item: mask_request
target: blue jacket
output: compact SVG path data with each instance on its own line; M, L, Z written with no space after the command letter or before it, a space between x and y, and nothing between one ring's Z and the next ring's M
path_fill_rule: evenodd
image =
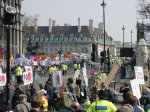
M144 94L146 95L142 95L142 98L141 96L140 101L141 105L144 105L144 98L146 97L150 97L150 94Z
M150 104L146 104L144 107L144 111L147 112L148 112L148 109L150 109Z
M132 106L134 110L134 112L143 112L138 106L137 104L132 104Z

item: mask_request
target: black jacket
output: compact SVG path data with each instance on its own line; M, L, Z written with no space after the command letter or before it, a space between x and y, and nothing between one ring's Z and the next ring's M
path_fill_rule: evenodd
M121 86L120 91L120 93L123 93L123 97L125 101L126 99L126 93L131 90L129 89L131 88L127 87L123 89Z

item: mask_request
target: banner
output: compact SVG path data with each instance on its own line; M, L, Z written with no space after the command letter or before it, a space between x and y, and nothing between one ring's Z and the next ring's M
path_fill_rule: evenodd
M131 83L131 84L133 95L137 97L137 99L141 98L140 88L139 87L139 83L137 82L140 82L136 79L130 81Z
M137 79L139 84L145 84L144 77L143 68L139 66L134 66L135 74L136 79Z
M34 88L37 90L39 90L40 76L36 74L34 80Z
M86 67L85 62L84 64L84 68L82 68L82 71L85 82L86 87L88 87L88 80Z
M0 86L5 86L6 84L6 74L2 73L0 75Z
M27 71L23 73L23 77L24 85L26 85L32 83L33 83L33 74L32 67L28 66L25 66L25 71Z
M73 77L74 81L76 81L76 77L77 79L80 73L80 70L76 70L74 75L74 79Z
M61 87L62 85L61 71L55 71L57 72L53 72L53 77L52 75L53 81L53 86L56 87Z

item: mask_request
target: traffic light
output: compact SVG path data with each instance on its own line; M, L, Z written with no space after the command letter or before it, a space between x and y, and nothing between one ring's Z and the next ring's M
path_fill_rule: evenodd
M10 25L15 24L15 20L16 10L14 7L8 6L5 8L3 19L2 18L3 24L8 25Z

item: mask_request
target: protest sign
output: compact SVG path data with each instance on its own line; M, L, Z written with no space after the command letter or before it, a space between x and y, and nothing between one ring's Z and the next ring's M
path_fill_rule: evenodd
M117 63L115 63L108 76L104 83L105 87L109 87L110 82L112 81L117 72L120 67L121 66Z
M38 62L34 61L33 62L32 61L33 65L38 65Z
M144 77L143 68L139 66L134 66L135 74L136 79L137 79L139 84L145 84Z
M2 73L0 75L0 86L5 86L6 84L6 74Z
M76 77L77 79L80 73L80 70L76 70L74 76L73 80L74 78L74 82L76 79Z
M139 87L139 82L138 84L139 80L135 79L130 81L131 83L131 84L133 95L137 97L137 99L141 98L140 88Z
M88 87L88 83L87 72L86 67L84 62L84 68L82 68L83 77L85 81L86 87Z
M61 71L57 71L53 72L53 78L52 76L53 80L53 86L56 87L61 87L62 85Z
M145 86L150 87L150 79L149 74L150 76L150 71L146 70L144 70L144 76Z
M32 67L28 66L25 66L25 71L27 71L23 73L23 77L24 85L26 85L32 83L33 83L33 74Z

